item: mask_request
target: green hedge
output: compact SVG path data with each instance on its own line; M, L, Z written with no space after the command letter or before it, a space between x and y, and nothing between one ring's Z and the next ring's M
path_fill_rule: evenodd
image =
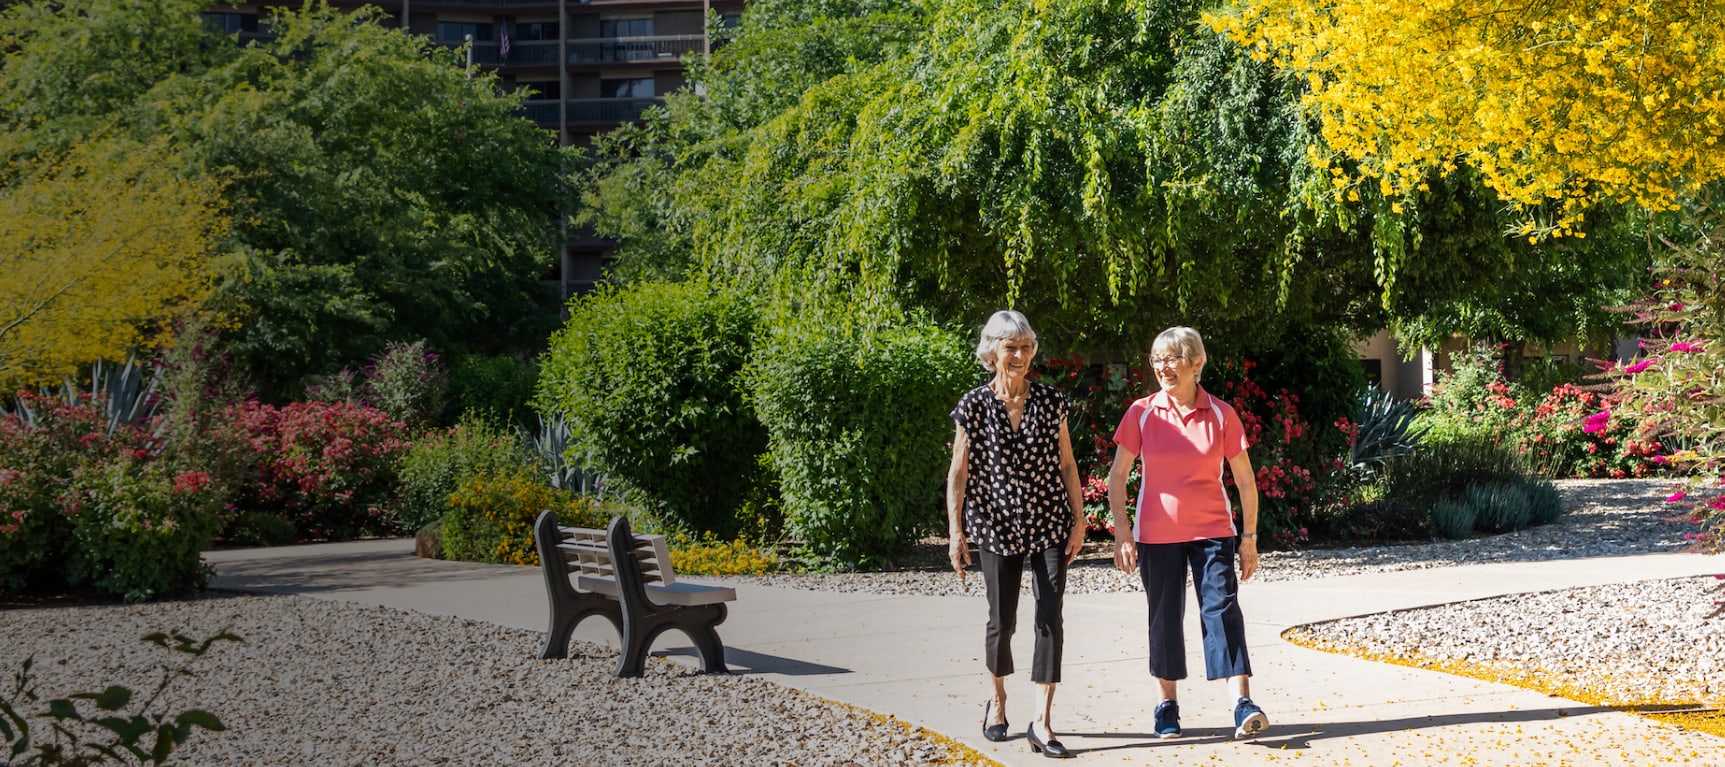
M213 570L200 557L222 526L216 507L219 500L209 489L209 476L199 471L170 475L161 465L121 457L107 463L83 466L74 474L65 502L74 522L74 545L66 566L72 585L88 585L132 602L153 600L201 590Z
M901 553L922 535L944 524L944 483L954 428L948 414L962 393L984 378L965 339L933 327L909 327L882 331L865 341L821 330L783 335L770 343L751 367L750 378L756 412L770 434L770 453L780 477L782 506L789 531L817 554L828 557L841 566L855 566Z
M492 421L482 417L464 419L460 424L446 431L428 433L405 454L400 467L400 502L395 523L396 530L415 531L444 516L450 508L450 497L464 481L481 474L512 474L530 468L529 456L515 433Z
M570 303L570 320L553 338L541 372L537 402L541 412L562 414L568 419L572 454L603 475L610 486L622 485L632 499L669 523L729 539L744 525L737 513L761 478L758 457L766 450L766 433L746 403L739 375L749 355L756 322L754 310L747 299L698 284L643 283L623 288L605 288Z

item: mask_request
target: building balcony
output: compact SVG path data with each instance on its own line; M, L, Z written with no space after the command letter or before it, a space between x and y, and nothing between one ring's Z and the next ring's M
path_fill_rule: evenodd
M568 40L568 63L572 65L652 62L677 65L684 54L702 52L705 44L705 35L668 35L647 37L581 38ZM556 65L559 41L545 41L512 41L507 61L500 56L500 42L484 41L473 42L472 59L474 64L490 67L513 66ZM443 45L456 48L461 42L439 41Z
M568 120L570 124L613 124L640 120L647 109L663 103L659 98L600 98L596 99L566 99ZM559 124L559 100L534 100L523 103L522 115L540 125L553 127Z
M705 35L668 35L662 36L573 39L569 41L569 64L655 61L669 63L678 62L684 54L701 52L705 44Z

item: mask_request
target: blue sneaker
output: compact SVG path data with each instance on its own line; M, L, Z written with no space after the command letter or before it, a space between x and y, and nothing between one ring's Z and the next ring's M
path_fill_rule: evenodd
M1171 700L1161 701L1154 711L1154 733L1157 737L1165 739L1178 737L1183 733L1179 721L1179 708L1177 702Z
M1266 729L1268 725L1268 720L1262 709L1255 704L1248 698L1240 698L1234 710L1234 720L1236 724L1235 739L1243 739L1255 737Z

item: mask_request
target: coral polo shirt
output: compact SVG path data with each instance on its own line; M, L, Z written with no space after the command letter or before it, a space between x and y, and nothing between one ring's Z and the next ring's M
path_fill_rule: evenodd
M1223 482L1224 464L1247 448L1243 425L1232 407L1199 388L1192 413L1182 416L1164 391L1131 403L1114 435L1115 444L1140 458L1143 479L1134 526L1134 538L1141 543L1176 543L1237 535L1229 498Z

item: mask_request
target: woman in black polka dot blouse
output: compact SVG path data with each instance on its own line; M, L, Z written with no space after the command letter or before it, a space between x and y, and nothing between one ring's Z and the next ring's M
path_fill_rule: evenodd
M951 562L961 581L970 562L969 544L975 543L989 603L985 658L993 693L984 710L983 735L990 741L1006 740L1010 729L1005 716L1005 678L1014 671L1010 642L1015 629L1021 577L1026 564L1030 566L1035 607L1035 640L1031 676L1040 693L1040 705L1026 734L1032 749L1054 758L1071 756L1054 735L1049 720L1055 685L1060 681L1062 643L1062 602L1067 567L1083 546L1082 488L1067 428L1068 403L1053 387L1026 380L1037 346L1035 334L1021 312L996 312L984 327L976 354L993 379L965 394L951 414L957 425L947 487Z

